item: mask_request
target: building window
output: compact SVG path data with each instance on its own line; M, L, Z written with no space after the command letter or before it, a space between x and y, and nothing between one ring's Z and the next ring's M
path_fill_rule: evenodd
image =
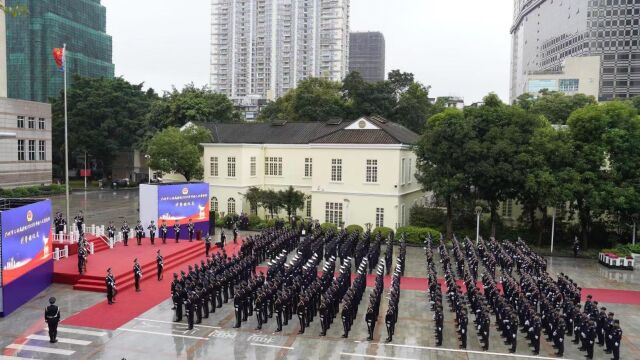
M331 166L331 181L337 182L341 182L342 180L342 159L332 159Z
M413 173L412 170L412 160L410 157L408 160L407 173L406 181L407 179L407 184L411 184L412 182Z
M282 176L282 157L265 157L265 175L270 176Z
M579 88L579 79L560 79L559 84L559 90L562 92L577 92Z
M305 177L312 177L312 158L305 158Z
M256 158L255 156L250 158L250 176L254 177L255 175L256 177Z
M17 119L17 128L24 128L25 126L25 117L23 116L18 116Z
M219 176L218 167L218 157L211 157L210 160L210 175L213 177L217 177Z
M405 176L405 166L406 159L402 158L404 159L401 159L401 167L400 171L401 173L401 177L400 181L401 185L404 185L406 183Z
M29 117L28 120L28 128L31 129L35 129L35 118L33 117Z
M501 210L502 214L502 217L508 218L512 218L513 212L513 202L512 200L508 200L504 202L503 201Z
M378 167L377 160L366 160L366 182L369 183L377 183L378 179Z
M404 226L405 222L405 206L403 203L401 206L400 222L400 226Z
M236 158L234 157L228 157L227 160L227 176L232 178L236 177Z
M28 157L29 161L35 161L36 157L36 149L35 140L28 140Z
M327 202L325 206L325 222L334 224L337 226L341 226L343 217L343 203L335 203Z
M38 121L38 129L41 130L45 130L45 119L43 118L39 118Z
M234 198L229 198L228 201L228 214L235 214L236 212L236 202Z
M25 140L18 140L18 161L24 161L25 159Z
M45 161L46 159L46 142L43 140L39 140L38 145L38 160L41 161Z
M377 208L376 211L376 217L375 226L378 227L383 227L384 225L384 208Z
M311 207L312 203L311 201L311 197L310 196L307 200L306 205L306 216L307 218L311 218L312 216L312 211Z
M217 197L212 197L210 201L210 207L212 211L217 212L218 212L218 201Z

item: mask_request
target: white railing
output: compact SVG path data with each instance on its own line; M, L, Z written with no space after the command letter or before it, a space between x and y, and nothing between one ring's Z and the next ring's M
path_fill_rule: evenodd
M62 258L68 258L69 254L69 249L68 245L65 245L65 247L61 249L62 248L56 248L54 251L53 257L56 261L61 259Z

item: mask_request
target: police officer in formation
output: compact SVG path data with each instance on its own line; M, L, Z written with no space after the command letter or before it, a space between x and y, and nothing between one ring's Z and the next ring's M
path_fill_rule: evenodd
M128 244L130 228L126 220L124 220L122 225L121 230L123 237L123 241L125 246L128 246Z
M163 257L161 254L160 250L157 250L156 262L157 264L157 277L158 281L161 281L163 278L163 274L164 264Z
M54 220L55 233L56 235L64 231L66 224L66 220L63 216L61 212L57 212L55 217Z
M106 287L107 291L107 296L108 304L110 305L114 303L115 303L115 299L117 292L115 277L112 272L112 268L108 268L107 270L107 274L105 280Z
M134 261L133 271L134 277L135 289L136 293L141 291L140 286L140 280L142 276L142 270L137 258L135 258Z
M109 224L106 230L108 239L109 239L114 243L115 243L116 237L116 229L114 225L113 226L113 221L109 221Z
M78 243L78 270L80 275L83 275L86 270L87 251L86 251L85 247L82 243Z
M155 243L155 239L157 228L155 223L154 220L151 220L151 222L149 226L147 228L149 231L149 235L151 244L154 245Z
M45 309L44 315L45 321L48 325L48 332L50 340L48 341L51 343L57 343L57 328L61 317L59 307L55 305L56 299L55 297L49 297L49 305Z
M180 226L178 222L179 221L175 221L173 228L175 236L175 242L177 243L179 242L180 230Z
M139 219L137 222L137 224L135 227L135 232L136 236L137 244L139 247L142 243L142 239L144 236L144 228Z
M76 225L78 233L81 235L85 234L84 233L84 216L82 211L78 211L80 212L74 217L74 221Z
M187 227L189 239L189 242L192 242L195 230L195 226L191 219L189 219L188 222Z
M160 235L162 239L162 243L165 244L166 244L166 242L168 234L168 228L165 220L163 220L161 225L160 228Z

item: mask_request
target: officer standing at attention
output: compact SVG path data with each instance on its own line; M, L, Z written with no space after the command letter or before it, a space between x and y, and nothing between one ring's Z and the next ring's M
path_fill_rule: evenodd
M108 225L107 230L108 237L114 244L115 242L115 237L116 229L114 225L113 226L113 221L109 221L109 227Z
M211 244L212 240L210 235L207 235L205 239L205 251L206 257L209 257L209 253L211 246Z
M84 273L86 258L87 256L85 248L80 244L78 247L78 269L80 276Z
M443 326L444 322L443 309L441 305L439 305L436 309L435 316L434 314L436 325L436 346L442 346L443 336Z
M161 234L163 244L166 244L166 241L168 232L168 228L164 219L160 227L160 236Z
M174 230L175 236L175 240L177 244L179 242L180 226L178 222L179 221L175 221L173 228Z
M233 228L233 243L236 244L237 244L237 239L238 235L237 224L234 223Z
M193 224L192 219L189 219L187 227L188 230L189 242L192 242L195 229L195 225Z
M154 220L151 220L151 224L146 228L149 230L149 235L152 246L153 245L155 244L155 237L157 228L154 222Z
M138 220L135 228L137 244L139 246L141 245L142 239L144 236L144 229L142 225L140 220Z
M157 263L157 277L158 281L161 281L163 278L163 269L164 265L163 261L163 257L160 252L160 250L157 250L157 255L156 259Z
M79 211L78 215L75 216L74 220L76 224L78 232L82 235L84 233L83 229L84 219L83 212L81 211Z
M55 297L49 297L49 306L45 310L45 320L48 325L48 331L50 339L50 343L57 343L57 330L58 324L60 320L60 313L59 306L55 305L56 299Z
M613 324L612 337L612 348L613 356L612 360L619 360L620 345L621 343L622 335L622 331L620 327L619 320L614 320Z
M223 229L221 229L220 238L220 244L221 248L224 248L226 240L226 236Z
M107 271L107 275L105 279L107 290L107 296L108 304L112 304L115 303L115 298L117 290L116 287L115 278L113 274L112 273L112 269L108 267Z
M234 326L232 327L235 328L240 328L241 324L242 312L242 305L244 300L240 290L238 289L239 290L235 291L234 298L234 305L235 317L236 321Z
M142 275L141 267L140 266L136 257L134 260L133 272L134 274L135 286L136 292L140 292L140 279Z
M123 236L123 241L125 246L128 246L128 244L130 228L126 220L124 220L121 229Z

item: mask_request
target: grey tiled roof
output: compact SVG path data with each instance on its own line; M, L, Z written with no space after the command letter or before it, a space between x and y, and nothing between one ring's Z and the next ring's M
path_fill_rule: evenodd
M330 143L343 144L415 144L418 139L418 135L402 126L379 117L369 117L368 120L380 128L379 130L345 130L355 121L346 121L337 124L333 121L329 123L317 122L282 122L278 124L272 123L200 123L196 125L208 128L212 133L214 143L224 143L235 144L239 143L250 144L304 144L321 143L326 144Z

